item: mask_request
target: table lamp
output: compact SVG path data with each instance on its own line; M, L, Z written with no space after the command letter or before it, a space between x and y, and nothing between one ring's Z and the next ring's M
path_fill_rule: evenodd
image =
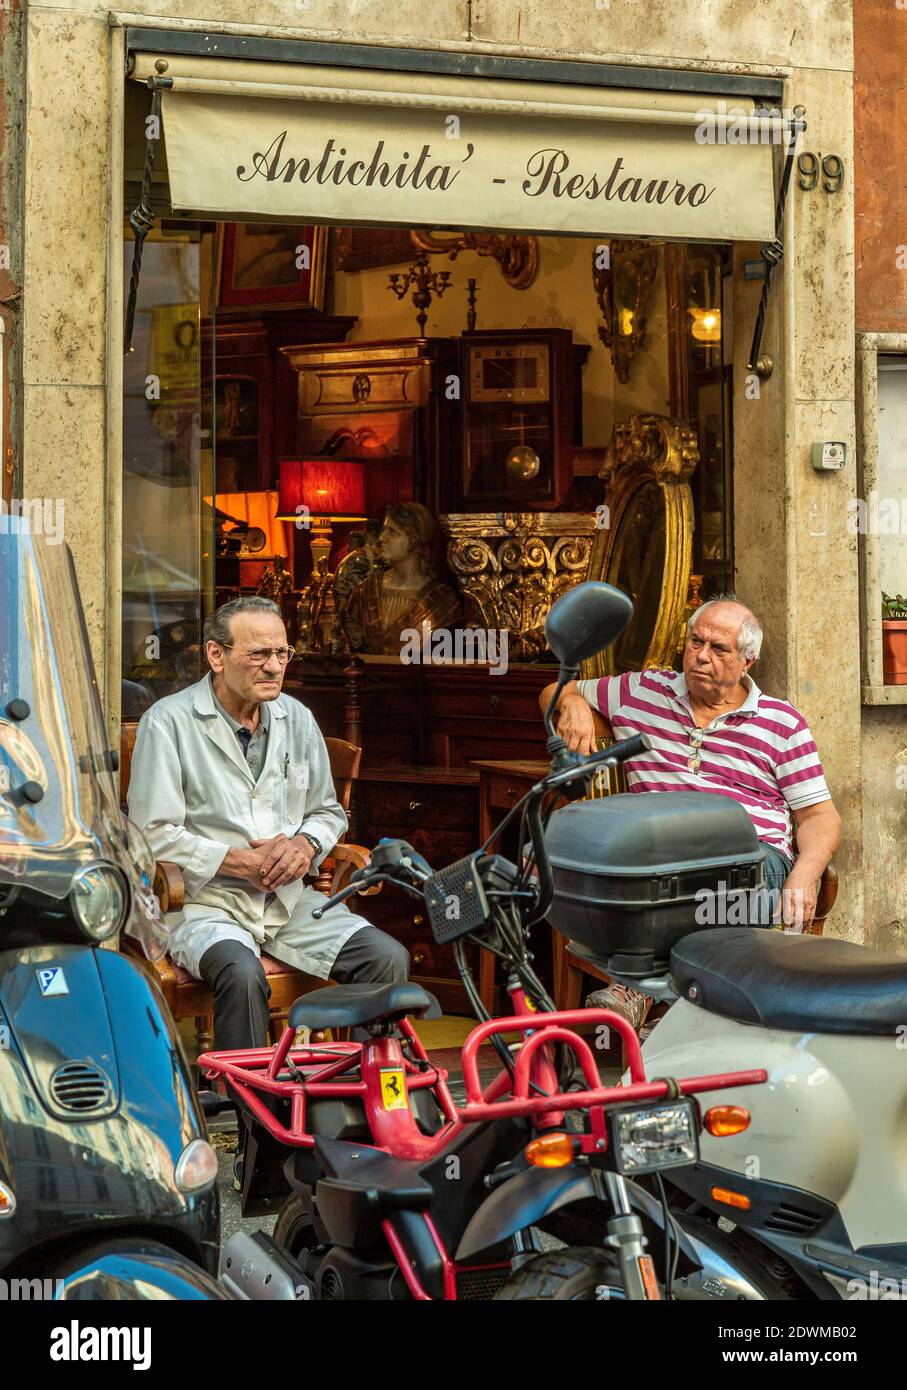
M364 464L359 461L330 458L294 459L280 460L277 518L303 525L310 533L314 573L318 571L321 557L325 561L323 569L327 570L332 543L332 523L366 520Z

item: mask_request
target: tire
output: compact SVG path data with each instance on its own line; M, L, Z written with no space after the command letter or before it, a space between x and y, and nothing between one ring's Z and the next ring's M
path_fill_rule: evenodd
M286 1199L280 1209L275 1225L272 1238L276 1244L280 1246L294 1259L299 1261L307 1254L319 1255L327 1252L328 1247L320 1245L306 1204L301 1196L294 1194Z
M591 1248L566 1248L537 1255L520 1266L494 1297L498 1300L592 1301L604 1298L625 1300L621 1275L616 1261L606 1252Z

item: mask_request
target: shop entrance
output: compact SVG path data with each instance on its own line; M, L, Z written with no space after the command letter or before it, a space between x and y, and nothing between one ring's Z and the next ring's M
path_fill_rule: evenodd
M661 209L655 235L629 235L622 204L601 206L597 234L416 225L288 216L270 195L283 153L256 166L264 192L260 216L200 218L172 205L192 138L192 91L214 108L220 88L192 88L190 76L154 194L160 219L145 243L125 380L123 719L205 674L201 624L216 605L240 594L263 593L279 604L295 654L283 688L311 707L323 732L360 745L363 758L352 797L352 835L362 844L401 834L438 867L472 851L545 753L537 695L552 678L543 620L553 600L584 577L604 578L632 594L637 615L616 650L590 664L588 673L674 666L687 616L704 599L733 587L731 240L684 239L686 211ZM389 890L369 902L369 917L408 944L418 978L453 1012L465 1008L453 965L404 897ZM130 83L126 206L139 202L148 89ZM206 210L221 196L195 165ZM398 572L423 581L405 593L383 579ZM316 169L295 156L286 183ZM131 276L133 246L127 237L124 276ZM543 970L551 945L538 943Z

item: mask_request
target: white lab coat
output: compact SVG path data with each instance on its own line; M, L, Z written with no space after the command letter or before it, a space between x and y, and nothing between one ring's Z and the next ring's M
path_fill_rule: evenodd
M279 888L269 902L267 893L217 873L229 847L247 848L251 840L310 831L324 848L311 864L314 870L347 828L347 818L335 795L325 742L308 708L285 693L269 703L270 722L265 764L256 784L237 738L215 704L208 675L202 681L151 706L139 723L132 762L128 799L130 817L145 833L156 859L173 862L182 869L186 893L185 910L167 915L171 957L198 978L200 959L211 945L227 939L239 940L259 954L262 948L315 976L327 979L340 948L366 921L340 905L317 921L310 914L325 897L301 880Z

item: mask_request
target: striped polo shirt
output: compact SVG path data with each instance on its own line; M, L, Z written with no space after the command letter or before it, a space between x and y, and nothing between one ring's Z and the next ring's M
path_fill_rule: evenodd
M697 790L727 795L740 802L751 817L760 840L775 847L793 861L791 810L800 810L830 798L817 748L805 719L789 702L763 694L747 674L743 678L749 693L738 709L719 715L702 730L699 770L693 773L687 765L695 748L689 735L696 725L684 675L670 670L649 670L576 683L588 703L608 719L616 740L644 732L652 741L652 750L626 764L628 789L635 791Z

